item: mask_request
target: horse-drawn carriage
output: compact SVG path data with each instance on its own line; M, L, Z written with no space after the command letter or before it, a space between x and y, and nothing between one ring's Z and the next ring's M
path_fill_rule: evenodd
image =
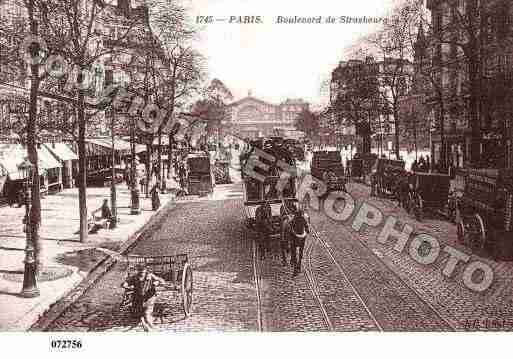
M186 166L187 182L188 194L193 195L205 195L213 192L214 181L211 167L210 158L206 153L199 152L188 154L185 160Z
M254 228L256 209L261 205L267 203L271 206L273 218L273 223L276 227L275 235L279 233L280 215L280 209L281 205L284 200L297 200L297 178L292 174L284 185L280 179L280 175L283 170L276 166L278 161L282 161L293 168L295 168L295 162L290 152L278 145L272 141L259 141L254 143L255 147L251 147L246 154L241 155L241 165L243 184L245 213L248 227ZM266 153L262 157L262 152L257 153L256 148ZM267 166L267 170L262 167Z
M459 242L477 250L488 250L495 258L513 260L513 234L512 223L513 201L513 170L480 170L474 169L468 171L465 177L465 183L464 192L458 203L460 214L457 224Z
M346 181L344 169L342 162L341 156L339 151L318 151L313 153L312 161L310 171L312 176L323 181L326 186L326 195L331 192L338 191L342 191L347 192L346 187Z
M394 160L382 158L378 158L373 167L373 172L371 176L372 193L379 196L390 195L396 195L397 188L400 178L405 175L405 163L401 160Z
M449 218L452 222L456 220L456 200L450 193L450 183L451 177L447 174L418 172L414 172L408 177L409 189L406 208L420 221L427 212L438 212Z
M295 174L295 162L291 153L276 142L264 142L262 149L267 154L250 153L240 157L245 160L241 165L243 176L244 204L244 211L246 218L246 224L258 245L261 259L265 259L265 254L272 246L281 248L282 261L286 263L285 253L290 252L295 275L299 271L304 245L306 221L299 220L299 216L305 217L298 207L298 180ZM276 167L279 162L287 164L292 170L287 179L282 179L283 168ZM268 166L247 166L248 161L256 160ZM299 248L299 265L296 256L296 248Z
M377 155L372 153L364 154L356 153L354 157L349 161L347 165L350 170L350 177L353 179L357 179L363 181L365 180L365 176L369 174L373 165L376 163Z

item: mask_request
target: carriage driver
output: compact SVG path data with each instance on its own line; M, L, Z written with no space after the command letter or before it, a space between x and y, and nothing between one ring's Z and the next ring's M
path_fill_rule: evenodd
M138 264L136 268L136 274L128 278L122 285L123 288L127 290L133 290L134 292L132 303L132 315L136 318L141 318L144 327L153 328L153 311L156 298L156 287L161 283L165 283L165 280L149 272L147 268L144 264Z

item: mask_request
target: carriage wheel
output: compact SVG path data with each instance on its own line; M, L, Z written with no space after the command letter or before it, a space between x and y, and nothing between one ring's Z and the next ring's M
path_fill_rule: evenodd
M477 213L473 215L473 217L475 225L475 231L473 237L473 248L478 249L483 249L485 244L486 236L485 228L484 223L481 216Z
M192 310L193 279L193 275L192 270L188 262L184 266L182 274L182 284L181 289L183 309L186 317L189 316Z
M475 213L473 215L460 220L457 227L458 233L459 242L468 246L474 250L479 250L483 248L485 243L486 236L484 224L483 220L479 214Z

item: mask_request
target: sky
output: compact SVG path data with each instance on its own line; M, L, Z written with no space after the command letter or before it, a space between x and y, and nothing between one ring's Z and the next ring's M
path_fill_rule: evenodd
M206 25L202 24L197 47L206 57L210 78L218 78L230 88L236 100L245 97L250 90L253 96L276 104L288 98L302 98L311 103L314 108L326 103L326 91L321 91L321 84L327 80L331 71L345 56L345 51L363 35L376 29L378 25L368 24L276 24L277 16L292 17L332 16L337 18L341 16L357 16L376 17L385 16L393 5L393 0L206 0L187 0L191 16L212 16L216 18L228 18L232 16L263 16L263 24L241 24L217 22Z

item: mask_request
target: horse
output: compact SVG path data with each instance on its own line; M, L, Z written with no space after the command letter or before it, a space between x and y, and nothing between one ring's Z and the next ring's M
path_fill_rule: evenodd
M291 265L293 268L293 276L297 276L298 273L301 272L301 266L306 237L310 230L307 217L303 210L301 209L292 214L288 214L283 220L282 225L282 258L285 258L285 247L283 243L288 244L288 249L290 250L291 260Z

